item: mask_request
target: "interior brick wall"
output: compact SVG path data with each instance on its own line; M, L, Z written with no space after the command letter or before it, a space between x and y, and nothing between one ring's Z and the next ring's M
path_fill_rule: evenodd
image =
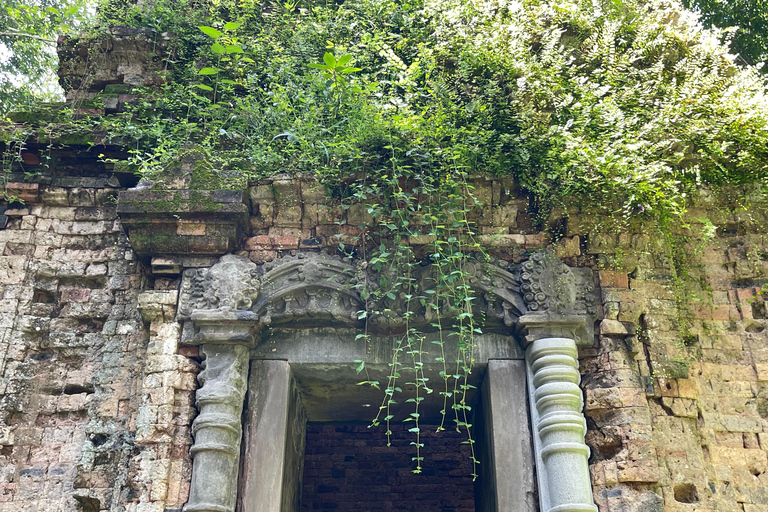
M389 448L383 427L369 428L365 425L309 424L307 428L307 442L302 499L302 512L323 510L346 511L403 511L474 512L474 487L471 476L472 468L469 446L461 442L466 440L466 434L448 430L437 434L435 426L422 426L421 442L425 443L421 453L424 457L422 473L413 474L415 448L409 444L415 440L414 434L406 431L413 426L392 425L392 440Z

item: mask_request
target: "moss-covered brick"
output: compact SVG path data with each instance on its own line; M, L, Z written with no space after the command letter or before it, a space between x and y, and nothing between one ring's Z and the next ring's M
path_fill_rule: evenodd
M108 84L103 89L104 93L117 95L122 94L126 94L131 92L133 88L132 86L125 84Z

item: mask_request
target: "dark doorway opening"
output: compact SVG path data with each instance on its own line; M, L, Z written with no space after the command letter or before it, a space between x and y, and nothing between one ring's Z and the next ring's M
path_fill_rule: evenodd
M372 428L359 424L333 424L309 423L307 427L302 496L302 512L330 510L367 512L372 511L475 512L474 491L469 445L461 443L466 440L466 434L448 430L436 434L437 426L421 425L422 460L422 474L413 474L415 451L415 435L408 431L414 424L392 425L391 447L387 445L384 425Z

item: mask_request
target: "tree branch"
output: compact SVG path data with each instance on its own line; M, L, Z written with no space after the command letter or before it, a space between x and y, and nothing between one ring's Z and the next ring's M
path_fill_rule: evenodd
M48 43L54 44L58 41L33 34L24 33L20 32L0 32L0 37L24 37L33 39Z

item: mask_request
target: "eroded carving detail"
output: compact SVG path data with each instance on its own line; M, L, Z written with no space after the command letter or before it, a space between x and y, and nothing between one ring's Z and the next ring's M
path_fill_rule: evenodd
M353 267L339 258L317 253L301 253L294 256L287 256L273 263L258 266L243 257L232 255L223 256L219 262L209 269L193 269L185 271L181 292L178 319L184 323L182 342L195 344L221 342L222 337L241 343L249 343L250 332L262 325L304 322L316 327L341 323L359 327L358 312L364 308L364 302L355 288ZM230 335L233 330L240 332L235 338Z
M527 311L531 313L541 312L549 310L557 314L564 314L585 313L592 316L596 313L596 306L595 289L590 275L586 276L582 273L577 273L577 269L572 269L563 263L550 250L542 250L533 254L529 260L521 264L519 273L520 283L520 288Z
M417 299L409 299L402 290L384 290L400 277L389 271L378 271L371 266L319 253L299 253L259 266L242 257L227 255L209 270L192 269L185 271L180 297L179 320L192 320L197 327L185 326L184 343L217 342L215 338L200 336L200 325L207 324L205 329L215 335L214 331L221 328L209 324L235 321L266 325L297 324L305 323L314 326L344 324L359 328L367 315L369 330L383 334L403 331L404 317L410 310L410 326L429 329L438 314ZM486 329L506 328L516 324L524 314L549 314L594 316L596 307L590 269L571 269L558 260L551 251L539 251L518 267L505 261L470 259L464 263L465 280L475 291L474 312L485 317ZM437 283L432 265L412 266L410 272L418 294L431 294ZM456 315L446 303L440 313L444 318Z
M264 265L265 274L262 279L262 296L254 302L253 311L257 313L263 323L270 324L300 321L305 318L315 326L334 323L359 324L358 311L364 308L364 303L354 286L354 268L340 258L314 253L300 253Z
M240 445L242 435L241 418L244 398L247 386L248 366L248 349L242 345L221 345L207 344L202 346L202 352L205 356L203 363L204 369L198 377L201 386L196 395L196 404L200 412L192 426L195 441L190 451L193 462L189 501L184 508L184 512L234 512L236 500Z

